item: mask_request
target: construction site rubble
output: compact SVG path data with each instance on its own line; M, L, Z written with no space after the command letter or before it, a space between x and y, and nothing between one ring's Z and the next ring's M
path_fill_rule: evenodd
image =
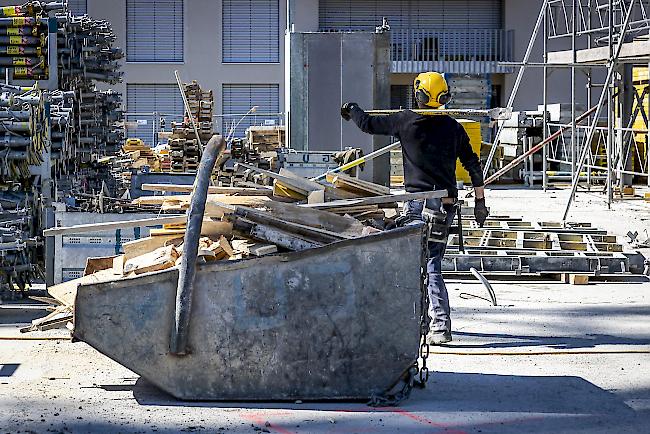
M3 163L0 169L0 211L3 233L0 260L0 292L6 294L23 293L35 281L42 280L44 251L41 230L49 225L51 202L56 195L67 197L77 193L81 202L98 196L115 196L116 183L109 167L101 162L106 155L114 154L123 137L120 125L122 120L121 97L111 90L98 90L96 83L114 84L120 80L119 61L123 56L121 49L113 47L115 36L108 22L87 17L74 17L68 11L66 2L29 2L22 5L3 7L0 14L0 43L2 74L11 80L25 80L34 84L27 86L3 84L0 90L0 123L4 132L0 142L0 153Z

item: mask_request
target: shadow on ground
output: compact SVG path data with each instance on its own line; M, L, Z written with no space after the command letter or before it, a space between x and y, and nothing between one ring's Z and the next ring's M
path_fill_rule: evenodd
M634 413L616 395L604 390L581 378L570 376L529 376L444 372L433 372L426 389L415 389L410 399L402 403L400 407L427 410L458 412L493 412L590 414L595 409L602 411ZM135 399L140 405L169 406L193 406L223 408L269 408L299 410L323 410L332 411L340 409L365 412L373 410L362 402L352 404L334 401L324 402L307 402L299 404L292 402L238 402L180 401L160 390L143 378L139 378L133 386L100 385L105 390L124 390L128 387L132 388ZM488 395L492 399L484 399Z
M634 338L624 337L602 334L588 334L583 337L557 336L545 336L502 334L496 333L484 333L456 331L453 336L468 339L479 339L484 343L470 344L457 344L443 345L448 348L469 348L484 349L491 348L495 349L502 348L512 348L536 346L542 346L557 349L581 349L594 348L601 345L650 346L650 338Z

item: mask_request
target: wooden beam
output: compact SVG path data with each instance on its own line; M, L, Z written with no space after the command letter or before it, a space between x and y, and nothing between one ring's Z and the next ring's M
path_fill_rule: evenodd
M271 196L272 192L271 190L262 186L258 188L222 187L210 186L208 190L208 194L226 194L235 195L258 196ZM142 184L141 188L143 191L166 192L187 193L191 193L193 189L193 185L163 184Z
M275 201L269 201L262 204L260 207L266 209L273 215L286 221L322 229L352 237L361 236L364 225L354 218L342 216L329 212L311 208L300 207L294 204ZM375 206L374 210L378 209Z
M289 250L296 251L304 250L322 246L317 242L307 240L293 234L268 226L251 222L244 219L236 219L233 225L235 230L244 236L279 246Z
M300 177L285 169L281 169L280 173L277 173L263 169L244 163L236 163L239 165L247 169L266 175L275 180L280 182L285 185L288 186L297 191L303 192L307 195L310 191L326 189L324 185L318 183L305 178Z
M301 207L317 209L328 209L340 207L372 205L421 199L444 198L448 196L448 192L444 189L439 191L435 191L399 194L352 199L340 200L322 203L310 204L300 204Z
M43 235L47 237L56 235L77 234L92 232L109 231L117 229L121 229L146 226L144 227L157 226L167 224L185 223L188 218L184 215L175 215L169 216L143 219L108 222L98 223L84 224L67 227L57 227L44 230Z
M320 242L325 244L346 239L350 239L351 237L341 233L337 233L326 230L291 222L275 217L269 213L244 207L238 206L236 210L236 215L256 223L274 227L284 231L304 237L308 239Z

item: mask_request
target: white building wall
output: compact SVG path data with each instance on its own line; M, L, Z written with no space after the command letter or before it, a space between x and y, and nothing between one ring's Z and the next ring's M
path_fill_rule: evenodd
M175 83L174 71L178 70L183 81L197 80L205 89L212 89L214 93L216 115L222 113L222 84L277 84L280 88L280 95L283 95L284 83L284 38L280 35L280 62L270 64L222 64L222 0L184 0L184 61L180 63L151 63L131 62L123 61L124 78L122 83L110 87L122 92L126 103L126 86L130 83L138 84L159 83L164 84ZM126 0L88 0L88 14L94 18L109 20L117 37L116 44L126 51ZM280 0L280 31L286 27L284 0ZM280 111L284 110L283 98L280 98ZM151 0L153 9L156 0Z
M123 93L126 106L126 87L128 83L145 84L175 84L174 71L179 70L183 81L197 80L203 87L215 91L215 113L222 114L222 84L278 84L280 93L280 111L284 111L285 40L284 35L280 35L280 62L271 64L223 64L222 59L222 0L184 0L184 61L179 63L155 63L123 62L124 79L122 83L109 86ZM522 60L543 0L504 0L504 29L515 31L515 60ZM87 0L87 11L90 16L110 21L117 36L116 45L126 50L126 0ZM280 0L280 34L286 29L286 6L289 1L293 4L293 22L295 31L318 31L318 0ZM515 109L533 109L542 102L542 70L538 68L529 68L524 77L515 105ZM549 90L549 103L570 102L570 75L568 70L556 70L552 72ZM503 77L504 93L502 100L505 105L515 80L516 74L508 74ZM584 75L579 71L577 90L579 99L586 103L585 82ZM531 61L542 62L541 34L539 35ZM0 4L7 5L21 3L15 0L0 0ZM502 80L495 75L493 82L497 84ZM400 82L399 76L394 75L393 81ZM153 9L156 0L151 0ZM556 47L567 49L568 40L564 47Z
M505 0L505 10L504 24L506 29L515 31L515 61L522 61L544 0ZM530 67L526 70L514 104L514 110L535 110L538 104L543 104L543 68ZM548 103L571 103L571 76L569 68L551 70L549 77L548 96ZM578 70L576 74L576 95L578 103L586 104L587 100L586 83L586 77L584 73ZM543 62L543 25L539 32L530 60L530 62ZM505 75L505 93L504 104L507 102L515 82L517 74L515 73ZM567 38L560 41L551 41L549 48L555 50L567 50L571 48L571 40ZM596 82L602 82L603 78L597 72L596 77Z

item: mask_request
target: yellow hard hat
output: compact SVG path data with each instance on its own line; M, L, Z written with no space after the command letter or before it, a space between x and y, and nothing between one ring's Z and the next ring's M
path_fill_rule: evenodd
M433 108L438 108L446 104L451 100L448 85L443 75L437 72L425 72L419 74L414 81L414 90L416 100L420 103Z

